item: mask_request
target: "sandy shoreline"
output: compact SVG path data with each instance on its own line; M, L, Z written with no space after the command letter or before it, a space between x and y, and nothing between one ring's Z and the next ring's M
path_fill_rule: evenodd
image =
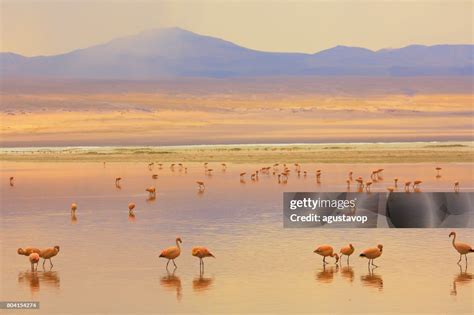
M224 162L239 163L260 162L264 163L277 162L286 162L351 163L372 163L376 162L395 163L452 162L474 162L474 144L470 142L418 142L414 143L338 143L332 144L290 144L274 145L270 144L254 145L214 145L192 146L165 146L155 147L151 146L129 147L63 147L41 148L0 148L0 161L35 161L39 162L64 161L93 162L101 161L114 162L132 162L136 161L157 162Z

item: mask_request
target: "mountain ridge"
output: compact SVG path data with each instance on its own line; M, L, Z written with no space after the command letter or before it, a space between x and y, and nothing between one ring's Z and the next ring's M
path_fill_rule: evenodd
M54 77L104 79L150 79L166 77L247 77L293 75L343 75L394 76L473 75L474 45L454 45L442 44L430 46L414 45L393 49L370 50L365 48L340 45L311 54L292 52L268 52L250 49L216 37L201 35L179 28L162 28L144 31L137 34L116 38L104 43L56 55L27 57L11 52L0 52L0 69L3 77Z

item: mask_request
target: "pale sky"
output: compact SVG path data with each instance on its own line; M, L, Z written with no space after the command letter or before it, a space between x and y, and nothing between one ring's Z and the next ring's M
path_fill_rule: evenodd
M474 1L445 0L437 1L382 1L351 0L341 1L274 1L267 0L253 1L207 0L201 1L127 1L123 0L93 1L65 0L59 1L1 0L1 41L0 50L18 53L28 56L57 54L102 43L117 37L134 34L144 30L162 27L180 27L201 34L222 38L248 48L267 51L286 51L314 53L337 45L358 46L375 50L383 48L395 48L413 44L473 44Z

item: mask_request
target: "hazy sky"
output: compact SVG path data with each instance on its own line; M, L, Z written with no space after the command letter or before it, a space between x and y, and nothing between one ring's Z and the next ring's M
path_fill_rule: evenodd
M473 43L473 1L444 0L438 1L366 1L362 0L330 1L232 1L228 0L200 1L125 1L121 0L95 1L64 0L60 1L1 0L1 51L10 51L29 56L56 54L101 43L116 37L133 34L151 28L178 26L202 34L218 37L252 49L271 51L295 51L312 53L338 45L358 46L373 49L405 46L410 44Z

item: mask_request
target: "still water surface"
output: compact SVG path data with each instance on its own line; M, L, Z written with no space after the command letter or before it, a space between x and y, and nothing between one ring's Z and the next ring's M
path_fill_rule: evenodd
M357 313L473 313L473 291L474 255L468 258L468 267L456 265L458 257L452 246L446 229L282 229L282 191L345 191L347 171L354 170L354 177L361 176L368 178L372 169L385 168L383 179L373 185L372 191L384 191L396 176L402 181L422 179L422 191L452 191L453 181L461 181L461 191L473 191L472 164L444 164L441 178L436 178L433 164L341 165L303 165L302 169L310 170L308 177L291 175L286 185L279 184L273 175L261 175L258 182L240 182L238 173L245 171L249 173L262 166L244 164L229 165L225 172L218 163L208 166L215 169L212 176L205 175L202 164L187 164L187 173L177 167L172 171L168 165L150 170L142 163L109 163L105 167L100 163L2 163L1 170L0 265L1 269L0 300L27 301L41 301L40 313L187 313L191 312L278 313L352 312ZM62 247L59 255L53 259L54 267L32 273L27 258L16 254L16 248L26 246L47 247L56 245ZM319 256L312 252L318 244L331 244L337 249L350 242L357 248L348 265L335 266L333 258L325 268ZM165 270L166 261L157 258L161 249L173 245L176 235L182 238L183 253L176 261L178 268ZM380 268L368 269L366 260L358 257L359 251L379 243L384 244L384 253L376 262ZM192 246L207 246L217 258L205 260L205 274L199 273L199 261L190 254ZM474 230L458 229L458 240L474 244ZM148 200L145 188L152 185L157 187L156 200ZM128 218L128 202L136 203L135 218ZM69 208L72 201L78 204L77 216L72 219ZM202 194L198 192L195 180L205 181L206 189ZM322 169L321 184L316 184L314 169ZM120 190L114 183L117 176L123 177ZM10 176L15 176L15 184L12 188L7 181ZM150 176L155 173L160 177L155 180Z

